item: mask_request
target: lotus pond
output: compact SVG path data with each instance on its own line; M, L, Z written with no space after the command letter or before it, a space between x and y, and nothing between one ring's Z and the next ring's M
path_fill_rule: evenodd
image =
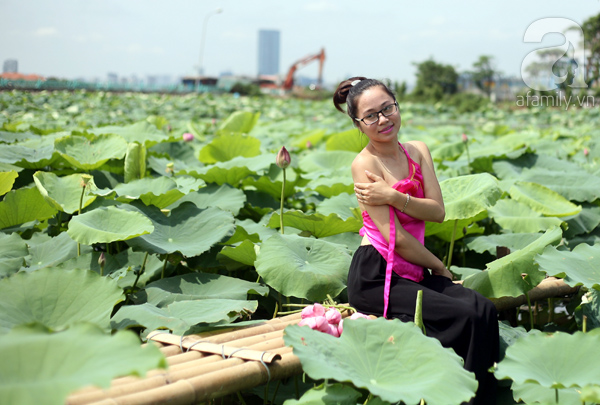
M180 335L268 319L299 304L329 301L346 302L345 283L351 257L360 242L361 217L354 194L349 165L366 141L328 101L201 95L180 96L93 92L12 92L0 92L0 358L0 398L7 403L62 403L69 393L88 384L107 386L114 377L165 366L165 360L155 346L139 347L149 331L163 328ZM491 298L516 297L527 293L549 275L562 278L569 286L580 286L578 293L517 309L519 325L500 324L503 358L494 372L515 399L528 403L592 404L600 401L600 277L600 110L495 109L461 115L442 105L400 104L403 124L399 140L421 139L430 146L446 204L446 222L426 225L426 244L468 286ZM295 326L286 329L286 344L293 346L311 383L299 400L282 388L273 403L397 403L458 404L472 396L477 384L472 374L463 370L459 358L413 325L394 321L356 319L347 321L341 338ZM292 156L282 192L284 173L275 163L276 154L284 144ZM512 253L497 260L496 246L507 246ZM279 218L282 193L285 214Z

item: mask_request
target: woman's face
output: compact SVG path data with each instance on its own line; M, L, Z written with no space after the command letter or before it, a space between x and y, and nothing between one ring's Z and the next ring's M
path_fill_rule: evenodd
M392 114L386 117L383 113L377 113L390 105L394 104L395 100L380 86L375 86L364 91L359 97L357 104L357 118L363 119L371 114L376 114L377 120L374 124L368 125L363 121L358 122L358 128L373 141L386 141L390 139L397 139L397 135L401 124L401 118L398 109Z

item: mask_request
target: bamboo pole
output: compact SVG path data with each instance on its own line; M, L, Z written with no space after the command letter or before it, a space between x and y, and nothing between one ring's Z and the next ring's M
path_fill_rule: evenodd
M565 296L577 292L578 287L572 287L566 284L564 280L553 277L550 277L545 279L537 286L528 292L529 298L532 302L542 300L553 297ZM491 300L495 305L498 311L506 310L506 309L518 307L527 303L527 295L526 294L516 297L503 297Z

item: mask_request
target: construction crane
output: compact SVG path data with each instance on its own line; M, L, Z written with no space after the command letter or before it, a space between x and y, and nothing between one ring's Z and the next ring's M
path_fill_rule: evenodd
M325 59L325 52L323 47L320 52L316 54L307 56L299 60L293 64L290 68L288 72L285 80L282 86L282 89L288 91L293 88L294 80L294 73L300 68L315 60L319 60L319 71L317 87L320 88L322 85L322 72L323 66Z

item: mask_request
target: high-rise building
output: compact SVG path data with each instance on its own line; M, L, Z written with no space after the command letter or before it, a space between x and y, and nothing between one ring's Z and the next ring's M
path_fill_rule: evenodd
M280 32L277 30L259 30L258 57L258 75L275 75L279 74L280 56Z
M18 73L18 61L15 59L8 59L4 61L3 66L3 73Z

